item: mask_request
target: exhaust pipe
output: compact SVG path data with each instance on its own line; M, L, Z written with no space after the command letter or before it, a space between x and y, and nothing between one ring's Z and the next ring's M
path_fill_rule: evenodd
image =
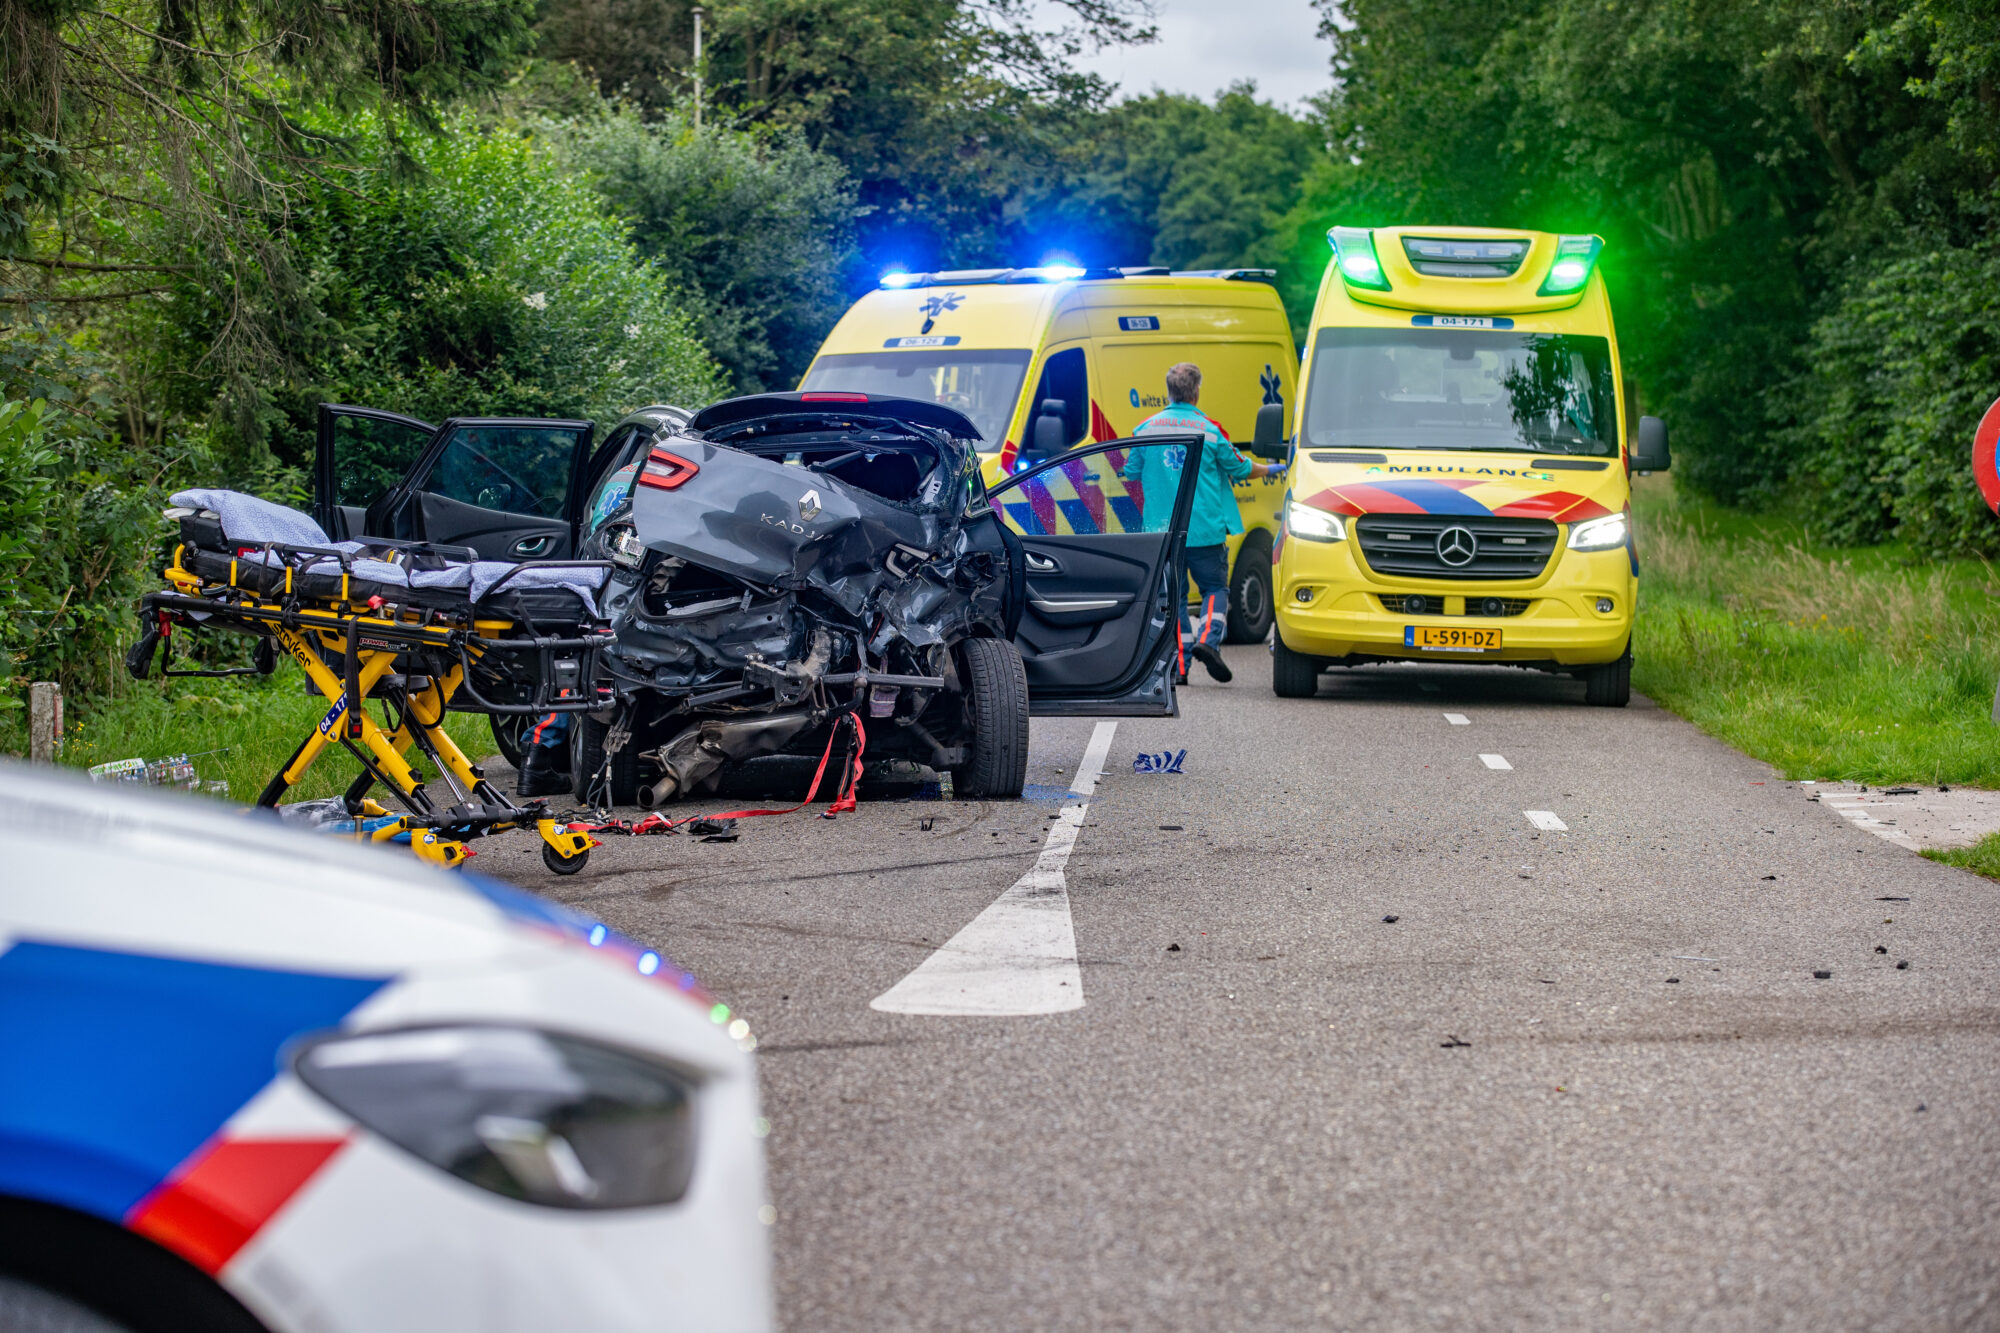
M638 804L643 809L650 811L671 801L677 792L678 784L670 773L662 777L658 782L642 786L637 793Z

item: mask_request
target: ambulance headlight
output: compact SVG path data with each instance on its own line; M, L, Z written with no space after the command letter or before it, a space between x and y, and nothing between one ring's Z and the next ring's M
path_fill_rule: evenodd
M1289 534L1303 540L1321 542L1334 542L1344 540L1346 535L1344 519L1340 516L1294 502L1288 502L1286 524Z
M457 1026L402 1030L327 1039L302 1050L294 1069L308 1087L369 1130L445 1172L490 1192L534 1204L567 1209L613 1209L673 1203L684 1195L691 1179L695 1145L694 1080L651 1060L577 1038L518 1027Z
M1574 525L1569 532L1568 547L1573 550L1590 551L1609 549L1625 545L1628 534L1628 521L1624 514L1614 514Z

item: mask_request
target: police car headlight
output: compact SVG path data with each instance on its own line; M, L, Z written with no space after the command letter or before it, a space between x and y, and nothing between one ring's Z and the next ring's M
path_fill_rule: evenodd
M1344 519L1340 516L1294 502L1288 502L1286 527L1290 535L1307 541L1330 542L1344 540L1346 535Z
M1627 539L1628 525L1625 514L1616 514L1573 525L1567 544L1570 549L1582 551L1604 550L1624 545Z
M402 1030L328 1039L305 1048L293 1062L298 1076L315 1092L370 1130L430 1164L482 1189L530 1203L569 1209L612 1209L672 1203L685 1195L692 1173L695 1143L694 1080L646 1058L575 1038L525 1028L464 1026Z

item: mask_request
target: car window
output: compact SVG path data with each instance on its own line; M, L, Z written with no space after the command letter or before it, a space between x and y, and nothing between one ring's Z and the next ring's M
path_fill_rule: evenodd
M481 508L536 517L563 518L577 441L576 428L483 425L461 427L455 430L422 488L427 492Z
M433 427L343 412L334 414L332 422L333 493L328 502L333 505L365 506L400 482L434 435Z
M1066 459L1051 469L1004 483L990 491L991 502L1011 529L1022 536L1131 534L1170 531L1187 451L1185 443L1136 444Z
M1072 348L1052 354L1047 360L1030 406L1030 423L1027 429L1029 440L1034 438L1033 420L1043 414L1044 404L1052 400L1062 402L1063 439L1064 447L1074 447L1087 437L1089 398L1085 352L1080 348Z

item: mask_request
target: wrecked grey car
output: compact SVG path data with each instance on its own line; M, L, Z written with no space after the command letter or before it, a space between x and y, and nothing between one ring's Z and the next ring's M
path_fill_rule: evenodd
M490 559L609 559L616 568L603 607L615 640L601 655L600 710L578 716L570 730L570 769L579 798L651 804L712 790L727 767L768 756L822 757L842 726L864 734L866 761L902 760L951 774L964 797L1018 796L1025 780L1029 715L1173 715L1184 537L1202 441L1190 435L1090 443L987 488L980 478L977 430L962 414L935 403L859 394L791 393L726 400L693 415L661 406L633 413L593 448L588 423L459 418L437 427L360 407L321 408L321 523L338 534L395 536L472 546ZM1166 449L1184 463L1177 495L1144 497L1136 453ZM410 451L400 473L363 506L350 499L384 479L385 438Z

